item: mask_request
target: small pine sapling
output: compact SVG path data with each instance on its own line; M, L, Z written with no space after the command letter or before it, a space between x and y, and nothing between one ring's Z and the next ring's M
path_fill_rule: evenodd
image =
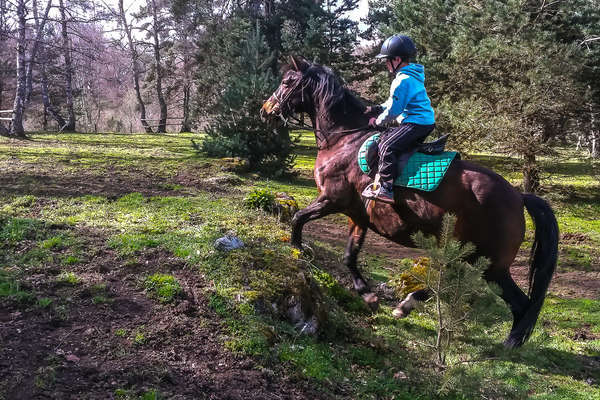
M416 276L431 293L433 308L432 312L436 321L436 339L433 347L436 353L436 361L439 367L446 367L446 354L454 337L466 334L468 326L468 322L472 321L482 313L486 313L485 309L495 295L483 278L483 274L489 265L489 260L481 256L473 263L469 262L475 252L475 246L470 243L461 243L453 237L457 217L447 213L443 218L442 229L438 239L433 236L425 236L421 231L411 236L418 247L425 250L430 260L429 268L423 273Z

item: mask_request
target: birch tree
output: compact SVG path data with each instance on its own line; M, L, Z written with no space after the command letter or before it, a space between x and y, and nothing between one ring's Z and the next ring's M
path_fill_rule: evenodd
M25 138L25 134L23 124L23 116L25 109L26 85L26 57L26 17L27 13L26 0L16 0L17 30L17 47L16 84L15 97L13 105L12 122L9 135L14 137Z
M170 17L164 0L147 0L145 6L140 8L139 12L134 15L141 23L139 30L146 34L146 45L151 51L153 58L153 69L152 74L148 76L149 80L153 81L157 100L159 105L159 118L156 127L156 131L160 133L165 133L168 119L168 111L163 86L164 75L163 60L162 60L165 47L172 44L168 42Z

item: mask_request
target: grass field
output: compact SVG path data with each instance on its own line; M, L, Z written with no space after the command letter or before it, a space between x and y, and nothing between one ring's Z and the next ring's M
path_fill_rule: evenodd
M434 336L434 322L424 308L403 320L395 320L390 313L398 299L384 299L378 313L370 313L350 288L347 273L339 267L342 249L338 244L318 239L311 244L315 257L307 260L289 246L289 226L268 213L243 207L243 197L256 188L289 193L304 207L317 194L311 174L316 153L312 136L303 135L297 152L297 177L275 181L253 174L236 172L236 161L208 159L194 153L189 139L201 140L200 135L86 134L34 134L27 142L0 138L0 334L4 343L0 345L0 399L48 396L55 398L196 398L188 389L203 379L216 379L211 366L198 373L196 366L216 360L239 365L229 357L250 357L250 367L240 373L239 381L256 380L244 387L246 398L262 398L254 392L264 376L274 376L283 394L290 384L301 398L396 399L600 399L600 217L600 183L597 166L562 148L560 162L544 160L543 196L551 203L559 221L561 236L557 286L552 289L531 339L521 350L505 350L501 344L511 326L510 311L500 302L493 307L494 320L486 325L472 324L466 336L457 339L446 370L435 369L429 344ZM330 318L319 337L305 335L264 307L298 284L298 276L306 275L318 282ZM406 261L366 252L360 259L361 267L374 280L383 284L397 275ZM482 153L471 159L494 169L516 185L520 181L516 160ZM214 250L213 242L226 233L235 233L247 246L227 254ZM215 340L208 357L197 350L199 334ZM217 399L222 386L197 386L209 391ZM337 225L343 218L333 216L327 223ZM67 386L76 377L81 385Z

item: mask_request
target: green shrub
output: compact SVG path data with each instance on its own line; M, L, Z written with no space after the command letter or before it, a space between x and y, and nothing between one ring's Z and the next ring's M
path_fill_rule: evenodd
M259 209L268 212L272 212L274 207L275 197L273 193L266 189L256 189L251 192L248 195L244 200L244 204L249 208L254 209Z

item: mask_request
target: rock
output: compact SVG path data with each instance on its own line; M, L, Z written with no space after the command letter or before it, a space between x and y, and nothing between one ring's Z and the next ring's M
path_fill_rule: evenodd
M280 222L290 222L294 215L299 209L298 205L296 201L293 197L286 193L277 193L275 197L273 208L274 213L277 215Z
M227 235L220 238L215 241L214 246L217 250L224 251L230 251L239 248L244 247L244 243L238 238L232 235Z

